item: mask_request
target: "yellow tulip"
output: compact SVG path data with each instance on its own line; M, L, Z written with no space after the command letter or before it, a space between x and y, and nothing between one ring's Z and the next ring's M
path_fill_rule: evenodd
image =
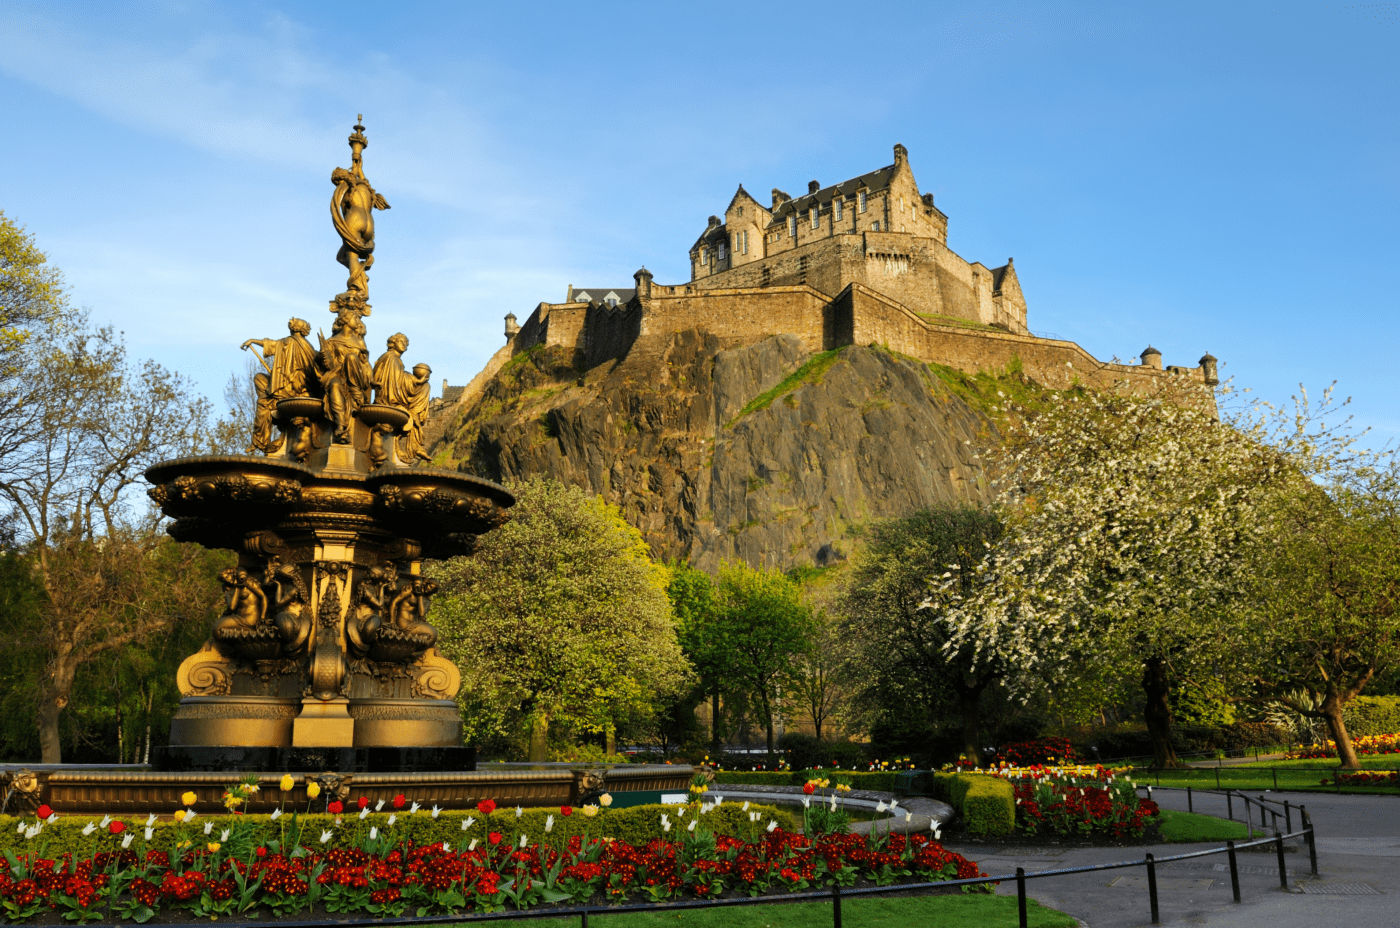
M611 806L613 799L610 794L604 793L598 800L599 805L605 808Z
M187 791L181 795L181 802L186 806L192 806L196 803L198 796L192 791Z
M316 799L320 794L321 790L320 785L313 781L309 781L306 785L306 792L309 799Z
M208 851L212 853L219 851L221 847L221 843L217 842L210 842L207 846Z
M173 818L178 822L183 821L186 815L186 811L184 809L180 809L175 812Z
M290 774L286 774L282 778L279 785L280 790L284 792L289 791L294 787L294 779Z

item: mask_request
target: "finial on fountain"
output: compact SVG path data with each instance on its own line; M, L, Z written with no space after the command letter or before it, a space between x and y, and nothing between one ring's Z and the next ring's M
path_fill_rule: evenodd
M331 179L336 188L331 201L332 223L343 241L335 259L350 271L346 291L336 296L330 311L338 313L350 312L357 316L369 315L367 272L374 262L374 222L372 213L373 209L388 210L390 206L381 194L376 192L365 177L361 154L368 144L364 131L362 114L357 114L357 122L348 140L352 153L352 169L335 168Z

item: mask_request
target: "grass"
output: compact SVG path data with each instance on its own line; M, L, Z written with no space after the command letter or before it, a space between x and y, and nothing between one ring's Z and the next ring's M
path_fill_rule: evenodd
M1224 767L1208 767L1161 771L1135 770L1131 777L1140 785L1213 789L1218 787L1240 790L1281 790L1335 792L1334 785L1322 786L1319 780L1333 777L1338 767L1336 759L1282 761ZM1400 769L1400 755L1368 755L1360 758L1363 769L1380 770ZM1400 791L1393 786L1343 786L1340 791L1344 793L1400 795Z
M808 382L819 383L823 374L835 363L843 349L839 348L815 354L796 370L781 381L778 385L750 400L725 427L731 427L741 419L750 414L767 408L774 402Z
M851 898L842 901L843 925L849 928L883 926L936 925L940 928L1014 928L1018 923L1016 897L981 895L942 895L896 898ZM684 928L831 928L832 914L830 903L792 903L784 904L659 912L607 914L597 911L590 913L590 923L605 928L661 928L668 925ZM1074 928L1079 923L1073 917L1028 899L1028 924L1034 928ZM571 928L580 924L580 918L558 918L537 921L558 928Z
M1167 810L1160 811L1160 829L1163 840L1170 843L1217 842L1231 840L1244 840L1250 837L1249 828L1243 823L1202 814Z

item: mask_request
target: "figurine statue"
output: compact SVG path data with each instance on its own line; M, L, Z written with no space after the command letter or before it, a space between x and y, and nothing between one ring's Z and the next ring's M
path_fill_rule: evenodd
M285 656L292 659L304 658L311 651L314 625L309 607L309 598L304 581L295 567L280 564L280 558L274 557L269 560L264 588L269 595L270 608L274 613L273 623L278 630Z
M352 169L335 168L331 179L336 188L331 201L331 213L334 226L343 241L335 259L346 266L350 273L346 291L337 297L337 302L343 304L364 304L368 297L367 271L373 265L374 237L373 209L386 210L390 208L386 200L374 190L365 177L362 162L362 151L368 145L363 126L357 121L349 141L352 152Z
M394 625L403 636L413 637L423 650L434 645L437 638L437 630L425 620L429 605L429 597L438 591L438 583L433 580L415 576L404 580L396 592L390 607L390 614Z
M400 457L409 461L430 459L424 450L422 430L427 418L431 392L429 381L432 369L425 364L415 365L412 375L405 371L402 356L409 346L409 339L402 333L396 333L387 340L387 350L375 363L373 370L376 403L395 407L410 415L400 446Z
M413 386L409 395L408 411L411 419L406 427L402 445L402 457L410 461L418 460L431 461L431 456L426 452L423 431L430 414L431 390L430 381L432 370L426 363L419 363L413 367Z
M215 638L224 633L255 629L259 626L266 615L268 602L261 585L242 568L227 568L218 575L226 593L227 609L216 621L214 628Z
M311 325L298 317L288 321L289 336L281 339L247 339L240 348L245 351L255 344L259 348L261 362L267 372L254 375L254 381L257 403L252 440L248 450L273 454L281 449L283 437L272 439L272 422L278 399L309 396L314 372L315 351L307 340Z
M368 656L384 623L385 605L385 588L397 583L397 570L391 563L385 566L372 568L357 585L356 598L347 620L345 629L349 653L352 659L361 660Z
M334 441L338 444L349 444L352 440L353 417L356 411L366 403L373 383L373 374L368 363L368 353L363 340L365 328L356 313L347 311L338 314L330 340L322 338L317 367L324 394L323 404L326 416L334 423Z

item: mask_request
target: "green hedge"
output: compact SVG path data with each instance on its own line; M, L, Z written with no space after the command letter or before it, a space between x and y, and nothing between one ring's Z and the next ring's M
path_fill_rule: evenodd
M948 802L963 819L968 833L980 835L998 835L1013 833L1015 826L1015 799L1013 785L1001 777L961 773L934 773L930 790L936 797Z
M849 782L854 789L890 792L894 791L897 772L887 771L863 772L822 769L809 769L798 771L758 772L722 771L716 772L716 782L733 785L801 786L811 779L837 779Z
M492 831L501 833L506 841L525 833L531 841L562 848L572 836L609 837L640 846L653 839L666 837L659 818L664 811L674 824L669 836L675 839L688 822L691 810L682 818L679 806L658 804L601 810L593 819L576 810L567 818L556 808L527 808L517 820L514 809L498 809L486 817L467 811L444 811L434 820L426 809L411 815L400 811L393 826L388 825L389 813L374 813L361 820L357 814L342 814L340 827L334 825L335 816L324 814L298 815L305 846L319 847L321 830L332 830L334 835L325 848L353 847L365 840L372 826L420 846L441 841L450 843L453 848L465 848L474 837L484 843ZM17 830L19 818L0 815L0 851L42 850L47 857L70 852L86 857L95 851L119 848L121 838L101 830L84 837L81 829L101 816L61 815L58 821L45 826L41 834L28 842ZM144 817L120 817L136 836L131 847L168 851L184 839L201 843L219 840L220 832L236 819L228 815L199 816L188 826L169 821L157 821L149 846L143 839ZM741 804L727 802L703 815L702 825L717 834L747 836L774 819L787 831L800 831L800 822L793 812L767 805L751 805L749 810L763 813L760 824L751 823ZM257 841L279 840L293 825L290 812L274 821L265 815L238 816L238 820L258 825ZM202 830L206 821L215 822L212 835L206 837ZM544 831L547 815L556 816L550 833ZM466 831L461 826L468 817L476 820ZM33 825L33 815L22 821Z
M1354 737L1400 733L1400 696L1356 696L1344 706L1344 721L1350 735Z

